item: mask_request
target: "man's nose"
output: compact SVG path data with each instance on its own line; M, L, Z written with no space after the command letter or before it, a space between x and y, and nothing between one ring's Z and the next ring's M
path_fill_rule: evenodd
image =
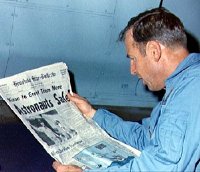
M132 75L136 75L136 66L135 62L131 60L130 63L130 71Z

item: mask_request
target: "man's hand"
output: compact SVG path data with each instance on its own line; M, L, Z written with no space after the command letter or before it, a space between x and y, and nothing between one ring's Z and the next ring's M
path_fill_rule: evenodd
M83 114L85 117L92 118L94 115L96 111L91 105L85 98L81 97L77 94L76 95L74 92L72 96L69 92L67 95L67 97L68 99L76 104L76 105Z
M52 166L55 170L57 172L83 172L83 171L80 167L73 165L63 165L60 163L56 161L54 161L52 165Z

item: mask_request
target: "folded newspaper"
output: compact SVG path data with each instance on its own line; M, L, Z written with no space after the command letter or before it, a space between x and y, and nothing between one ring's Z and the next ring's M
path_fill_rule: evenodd
M75 164L83 168L98 169L105 168L115 161L122 161L131 156L135 157L140 155L140 151L129 146L112 138L91 119L86 119L74 104L66 98L66 94L69 90L71 93L71 87L68 69L65 63L61 62L31 70L9 77L0 80L0 94L5 101L44 148L54 159L64 164Z

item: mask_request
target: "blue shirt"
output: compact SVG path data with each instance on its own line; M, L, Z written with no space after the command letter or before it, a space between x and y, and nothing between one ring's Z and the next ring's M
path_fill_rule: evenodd
M142 154L138 157L129 159L123 164L114 163L109 167L104 170L99 170L106 172L151 171L195 171L195 165L200 158L200 79L200 54L195 53L191 54L181 62L177 68L169 78L165 81L166 91L162 101L153 109L150 118L143 119L142 124L134 122L124 121L114 114L102 109L97 110L93 119L108 133L113 137L140 150ZM84 170L90 172L98 170Z

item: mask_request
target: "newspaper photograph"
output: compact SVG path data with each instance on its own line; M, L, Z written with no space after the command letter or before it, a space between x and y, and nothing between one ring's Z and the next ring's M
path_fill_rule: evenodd
M140 155L140 151L129 146L112 138L91 119L86 119L77 108L66 96L67 91L72 93L67 64L61 62L54 64L23 72L6 78L0 79L0 95L18 117L49 154L56 160L64 164L74 164L84 168L99 169L108 167L113 161L122 161L128 157L133 156L135 157Z

